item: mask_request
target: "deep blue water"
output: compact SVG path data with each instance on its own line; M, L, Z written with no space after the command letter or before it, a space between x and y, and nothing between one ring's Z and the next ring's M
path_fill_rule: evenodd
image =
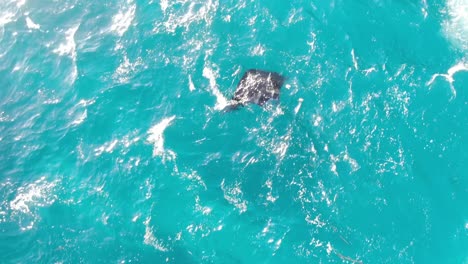
M468 0L272 1L265 0L93 1L54 1L10 0L0 2L0 256L3 263L468 263ZM287 77L279 103L262 107L251 105L229 113L220 111L234 92L243 72L252 68L274 71Z

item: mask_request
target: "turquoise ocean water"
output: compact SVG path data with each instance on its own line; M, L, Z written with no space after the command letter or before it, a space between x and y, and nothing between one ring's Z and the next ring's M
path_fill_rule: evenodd
M468 263L468 0L271 1L267 0L167 0L65 1L3 0L0 4L0 263ZM270 104L265 107L251 106L227 114L219 110L232 95L244 71L251 68L275 71L287 76L279 104Z

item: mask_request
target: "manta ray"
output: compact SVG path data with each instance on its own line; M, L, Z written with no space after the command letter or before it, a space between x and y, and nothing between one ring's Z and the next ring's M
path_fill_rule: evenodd
M286 78L275 72L271 72L255 69L249 69L244 74L237 86L235 93L226 109L228 111L237 109L239 106L243 106L250 103L256 104L262 106L268 101L272 99L279 100L280 90Z

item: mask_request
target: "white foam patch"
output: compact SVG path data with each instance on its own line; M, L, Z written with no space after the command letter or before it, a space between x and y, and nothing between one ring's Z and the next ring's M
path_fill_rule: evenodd
M288 18L288 25L292 25L297 23L298 22L302 21L304 18L302 15L303 11L302 8L296 9L297 8L293 8L289 13Z
M314 219L309 215L306 216L305 221L309 224L315 225L316 227L321 228L327 225L326 224L326 223L320 219L321 215L319 214L320 215L316 215L316 217Z
M52 105L57 104L61 102L61 100L56 98L50 98L52 99L48 99L44 101L44 104L48 105Z
M453 84L454 80L453 76L458 72L464 71L468 71L468 63L463 62L459 62L459 63L453 66L449 69L448 70L446 74L442 74L440 73L434 74L431 78L426 84L427 86L431 86L432 85L436 78L441 77L445 78L449 83L453 97L456 97L456 90Z
M224 178L221 184L221 188L224 194L224 198L231 204L235 206L239 212L241 214L247 211L247 201L246 201L242 199L243 195L243 193L241 189L240 188L240 184L238 183L231 187L227 186L225 186L225 181Z
M87 109L85 109L83 113L76 118L72 123L74 125L78 125L84 122L84 121L87 117Z
M346 101L335 101L333 102L332 103L332 110L334 113L342 111L346 106Z
M191 190L195 188L203 188L204 190L208 190L207 189L206 183L203 180L201 176L195 171L191 171L190 173L184 172L181 173L181 176L193 182L194 184L189 187L188 189Z
M74 61L76 58L76 44L74 40L74 36L79 26L78 25L69 29L65 32L65 42L59 45L59 47L54 50L54 52L61 56L69 55Z
M160 2L160 6L162 11L165 12L169 5L168 0L161 0Z
M351 53L353 64L355 69L357 70L359 69L358 67L358 63L355 55L354 48L353 50L352 48Z
M326 250L328 255L330 255L333 250L333 248L331 244L330 243L329 241L327 244L327 249Z
M374 72L377 72L377 69L374 67L370 67L370 68L363 70L364 73L367 77L370 73Z
M7 24L13 21L14 21L15 14L10 12L7 12L0 15L0 27L2 27Z
M157 23L153 31L157 33L164 31L172 33L179 27L183 27L187 29L192 23L196 23L201 21L205 21L209 27L212 22L219 4L218 0L205 0L183 1L173 1L161 0L160 5L163 12L169 15L165 15L165 22Z
M59 47L52 51L55 53L61 56L69 56L72 60L73 64L72 66L72 70L70 74L67 78L67 81L71 84L73 84L76 79L78 71L77 72L76 59L76 44L74 38L75 34L79 27L79 24L69 29L65 32L65 42L59 45Z
M119 141L116 139L112 141L105 144L100 147L95 149L95 154L96 156L100 156L103 152L112 153L115 147Z
M153 246L156 249L163 252L167 252L168 250L169 249L165 246L164 246L162 242L157 238L156 237L153 232L153 228L149 225L151 218L152 217L149 217L145 220L144 224L145 226L144 243L147 245Z
M281 160L284 158L287 151L289 147L289 138L286 137L284 140L285 141L281 141L275 145L275 147L272 151L272 153L277 154L280 160Z
M421 12L422 12L425 19L427 18L428 14L428 5L426 0L422 0L422 5Z
M267 244L271 244L270 245L275 252L281 247L282 242L289 231L290 229L280 224L275 223L270 219L269 219L266 225L262 230L257 236L257 238L261 238L266 239Z
M137 136L126 135L121 139L114 139L110 141L105 143L99 147L95 148L94 151L95 156L99 156L103 154L104 153L112 153L115 149L118 146L126 148L128 148L133 144L139 141L141 137ZM139 161L137 161L139 160L135 161L135 164L138 165Z
M348 150L346 150L342 157L345 162L348 162L351 168L352 172L354 172L360 169L360 166L356 160L349 156Z
M292 127L291 125L286 133L286 134L276 139L276 138L271 142L266 144L271 145L272 149L271 148L271 153L276 154L279 160L283 160L289 148L291 142L293 129L292 131ZM271 129L272 128L265 127L264 129L267 131ZM269 146L268 145L267 149L271 147Z
M95 100L94 99L86 100L83 99L79 101L78 105L85 107L91 105L95 103Z
M322 123L322 117L320 115L316 114L312 115L312 117L313 125L317 127L321 125Z
M221 110L225 108L228 104L227 100L219 90L217 86L216 80L217 74L214 70L209 67L205 66L203 70L203 77L207 78L209 80L210 86L209 86L211 91L216 98L217 102L216 100L215 110Z
M390 97L392 101L386 102L384 104L384 109L386 113L386 116L389 117L391 111L395 111L406 116L408 116L409 108L410 97L409 93L398 88L398 86L393 86L387 90L386 96Z
M195 210L200 212L204 215L210 215L213 209L214 208L208 207L210 206L205 206L201 205L199 196L196 196L195 199Z
M35 212L35 208L40 207L44 207L50 205L55 202L57 197L52 194L58 182L54 181L51 182L47 181L45 177L41 177L40 179L34 182L18 188L16 197L10 202L10 208L12 211L12 217L18 216L20 218L19 221L22 230L28 230L32 228L39 217Z
M115 32L120 36L124 36L122 35L127 31L131 24L135 16L136 5L132 4L132 0L128 0L126 3L130 5L125 7L121 10L114 16L112 21L112 25L110 29Z
M273 203L280 197L276 196L273 196L273 183L271 179L269 179L265 182L264 187L265 185L268 189L268 192L266 196L266 200L269 202Z
M468 50L468 0L447 0L447 12L449 16L448 20L444 22L443 27L445 32L450 40L456 45L460 47L465 50Z
M153 152L153 157L157 156L161 156L164 152L164 139L163 135L164 131L172 122L175 118L175 116L170 116L172 117L165 118L160 122L149 129L148 133L149 135L147 139L148 141L154 145Z
M260 44L258 44L258 45L252 48L250 52L251 55L254 56L263 56L266 50L264 46Z
M294 111L296 115L299 111L301 107L303 102L303 98L299 98L298 101L298 103L294 110Z
M316 41L316 34L312 32L310 35L311 40L310 41L306 41L306 43L310 48L309 53L313 53L315 51L316 47L315 43Z
M27 0L16 0L17 7L23 7L21 6L25 5L26 1Z
M26 17L26 24L29 29L40 29L40 25L33 22L30 17Z
M119 83L124 83L128 82L130 78L132 73L136 71L138 67L142 65L143 63L141 58L137 58L135 62L131 63L127 56L128 55L124 55L123 61L116 70L113 76Z
M190 74L188 78L189 84L189 89L191 92L195 91L195 87L193 82L192 79L191 75Z
M61 102L60 98L57 96L54 90L44 89L40 89L39 88L38 93L42 99L43 97L44 99L43 103L47 105L52 105L57 104Z
M80 100L74 107L70 108L68 112L68 116L73 120L71 124L72 126L76 126L81 124L85 121L88 116L87 106L91 105L95 102L92 98L91 100Z

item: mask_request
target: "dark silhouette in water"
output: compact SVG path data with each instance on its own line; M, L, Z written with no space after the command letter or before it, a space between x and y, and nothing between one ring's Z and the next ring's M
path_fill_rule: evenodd
M279 100L280 90L284 82L285 78L276 72L271 72L254 69L251 69L246 71L237 86L237 88L231 102L225 109L225 111L229 111L237 109L239 106L243 106L249 103L253 103L262 106L271 99Z

